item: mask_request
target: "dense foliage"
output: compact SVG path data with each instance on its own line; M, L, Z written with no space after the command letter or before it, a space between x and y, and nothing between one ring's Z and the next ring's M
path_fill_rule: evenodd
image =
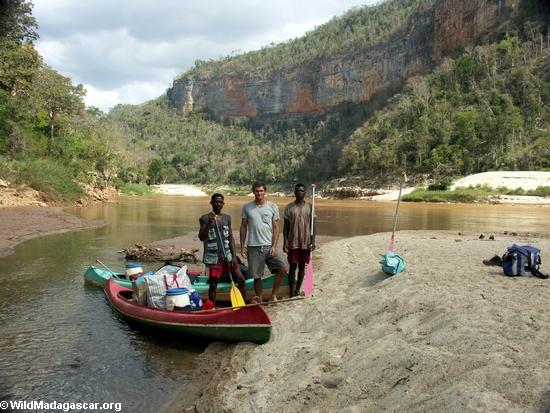
M109 181L114 159L101 128L97 111L86 111L83 98L85 92L82 85L74 86L71 81L43 63L32 42L38 37L36 20L31 16L32 3L22 0L2 0L0 20L0 178L16 183L24 183L45 193L48 200L72 201L81 196L84 184L105 180Z
M386 39L397 29L416 11L428 5L433 4L435 0L389 0L375 6L366 6L352 9L343 15L335 18L300 37L278 44L272 44L257 50L208 61L197 60L194 67L181 76L210 76L260 72L294 65L320 58L332 56L343 53L354 53L378 42Z
M401 169L419 173L433 173L437 176L470 174L490 170L534 170L550 168L550 48L546 37L529 25L521 32L509 32L499 41L464 52L455 59L447 59L430 75L409 79L406 89L391 100L384 110L378 112L353 134L343 151L340 167L341 174L381 175Z
M279 135L268 131L254 132L240 126L225 126L203 119L199 113L183 118L165 105L165 97L140 105L120 105L114 108L108 116L108 121L124 132L129 139L129 145L134 148L137 159L134 178L127 175L126 179L139 181L145 174L149 183L154 184L164 182L218 183L220 184L248 185L257 178L270 183L296 179L296 171L303 161L304 154L308 149L311 136L291 130Z

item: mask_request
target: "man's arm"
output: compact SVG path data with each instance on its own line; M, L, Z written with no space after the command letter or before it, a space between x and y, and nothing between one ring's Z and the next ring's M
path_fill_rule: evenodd
M240 229L240 236L241 252L243 256L243 257L247 257L247 250L246 243L247 231L248 223L246 219L242 218Z
M285 217L284 221L283 230L283 251L287 252L288 247L287 242L290 229L290 224L289 219Z
M234 265L236 262L236 252L235 243L231 222L231 218L228 219L229 240L229 244L232 257L232 261Z
M279 220L273 220L272 223L272 246L270 250L270 256L273 256L275 253L280 234L279 233Z
M204 222L201 217L199 220L200 227L198 236L201 241L205 241L207 239L208 233L209 228L212 221L210 214L208 222Z

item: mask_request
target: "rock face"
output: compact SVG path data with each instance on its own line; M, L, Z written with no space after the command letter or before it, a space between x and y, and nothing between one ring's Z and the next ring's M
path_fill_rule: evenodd
M427 72L444 56L458 47L472 45L478 38L491 32L510 17L519 6L519 0L438 0L432 8L416 13L404 27L395 33L387 40L353 54L343 54L327 60L315 61L260 74L246 74L205 78L184 77L175 81L172 88L167 91L170 105L185 114L195 111L204 111L217 120L253 120L256 124L280 122L290 123L315 117L323 113L337 111L342 105L368 102L377 94L396 89L410 76Z

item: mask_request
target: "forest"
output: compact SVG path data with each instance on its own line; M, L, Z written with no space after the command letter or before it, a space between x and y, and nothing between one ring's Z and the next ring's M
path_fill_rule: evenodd
M376 113L351 135L339 164L340 174L385 174L400 168L418 173L428 173L438 177L464 175L491 170L541 170L550 168L550 50L547 37L543 37L536 27L526 24L521 31L506 32L499 41L464 51L453 59L447 58L429 75L409 79L404 90L389 101L384 109Z
M21 0L2 1L2 12L0 16L0 179L19 185L25 184L41 192L46 202L73 202L84 194L86 185L99 185L111 183L117 156L111 148L107 131L100 126L100 115L97 109L85 107L83 99L85 91L82 85L73 85L72 81L44 63L32 44L38 37L38 25L32 14L33 3Z
M550 43L547 21L526 0L524 13L504 30L491 36L485 43L455 52L440 62L432 73L408 79L404 88L377 107L365 105L326 115L314 123L298 128L281 130L267 126L257 131L240 125L223 125L210 120L205 114L195 113L185 117L168 107L166 95L139 105L117 105L108 114L84 104L86 90L44 63L32 44L39 37L39 28L32 14L32 1L10 0L3 3L0 25L0 179L37 188L50 201L73 202L84 194L87 187L118 186L139 183L179 183L245 185L258 178L272 185L311 180L321 183L333 180L354 180L382 182L402 171L437 179L493 170L548 170L550 166ZM390 34L417 10L433 2L428 0L389 0L376 6L353 9L299 38L251 52L207 62L197 62L192 71L203 74L232 73L274 69L280 64L289 65L336 53L354 52Z

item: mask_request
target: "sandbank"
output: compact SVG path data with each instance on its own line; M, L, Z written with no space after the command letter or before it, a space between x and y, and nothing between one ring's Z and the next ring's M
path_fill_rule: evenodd
M60 207L18 206L16 207L6 207L0 208L0 257L6 256L11 254L15 245L26 240L51 234L99 227L105 225L105 221L89 220L83 219L63 211Z
M535 189L538 187L550 186L550 172L530 171L492 171L470 175L455 181L449 188L453 190L462 187L485 185L495 189L501 188L531 190ZM550 205L550 197L528 196L496 195L491 198L491 202L495 203L510 204L523 204ZM391 190L385 190L379 195L368 197L366 199L377 201L393 201L398 199L399 189L393 189ZM411 192L416 188L408 187L406 182L402 191L402 196Z
M208 194L198 187L193 185L179 184L163 184L159 185L154 185L153 188L155 192L166 195L171 195L194 196L205 196Z
M408 266L404 273L390 278L380 270L379 254L386 251L390 234L384 233L357 237L325 243L315 254L314 296L301 301L267 307L273 326L271 340L263 345L213 343L200 355L190 383L166 410L171 413L191 411L202 412L375 412L379 411L436 412L546 412L550 404L550 354L545 350L550 340L550 281L531 277L506 277L501 268L482 264L482 260L504 252L511 243L530 243L542 249L543 271L550 272L550 234L487 233L482 241L476 233L420 231L397 232L397 252L404 256Z

